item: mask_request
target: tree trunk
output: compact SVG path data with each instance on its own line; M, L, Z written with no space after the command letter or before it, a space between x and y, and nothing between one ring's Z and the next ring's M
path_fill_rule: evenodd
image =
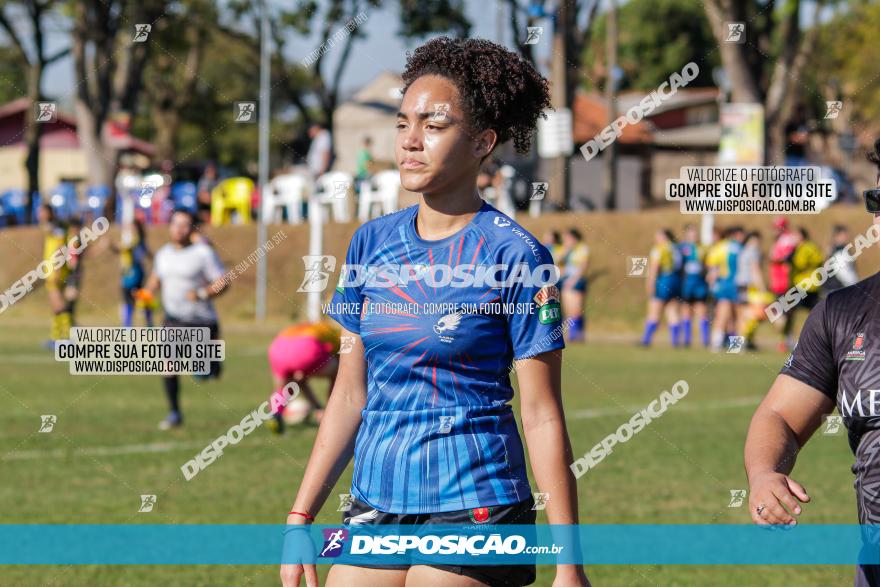
M113 181L116 155L115 150L107 146L102 139L101 130L90 107L77 97L75 104L78 127L77 132L81 149L86 154L89 185L105 185L113 189Z
M28 99L30 107L25 116L25 141L27 152L25 164L28 180L28 186L26 196L27 208L31 209L32 202L34 195L40 191L39 176L40 146L40 139L43 124L36 122L35 109L37 102L41 100L40 85L43 69L42 64L38 62L28 68Z
M160 161L170 160L172 161L176 160L176 140L181 120L180 111L176 109L169 110L154 106L152 116L156 130L156 134L154 138L154 144L156 148L156 159Z

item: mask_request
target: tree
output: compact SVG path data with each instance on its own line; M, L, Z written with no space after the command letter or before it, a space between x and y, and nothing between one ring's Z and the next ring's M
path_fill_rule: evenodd
M79 139L87 158L88 174L90 183L112 186L119 152L107 142L107 124L113 118L124 119L135 113L140 96L143 71L152 41L135 42L136 25L153 24L165 16L166 0L79 0L73 4L73 53L76 77L79 81L76 86L75 103Z
M618 65L623 74L619 84L620 89L649 90L656 88L674 72L680 71L685 64L692 61L698 64L701 72L687 87L704 87L713 85L712 68L718 65L717 45L708 21L700 5L690 0L631 0L619 8L619 30ZM588 74L584 82L585 87L593 89L604 86L607 75L605 43L606 29L606 18L603 14L597 20L593 39L587 48L583 58Z
M10 39L20 61L26 67L26 95L30 106L25 117L24 141L26 145L27 154L25 164L28 177L27 204L30 208L33 195L40 191L39 178L40 140L42 125L36 121L34 109L36 103L43 99L41 88L44 71L48 66L69 54L69 46L48 56L45 41L45 21L56 7L55 0L22 0L20 1L0 1L0 26ZM22 13L29 24L26 28L15 26L15 12ZM22 33L27 29L29 34Z
M27 69L26 64L21 61L20 54L16 48L7 46L0 46L0 104L6 103L15 99L20 98L27 84Z
M704 6L719 46L721 60L730 82L732 101L762 103L765 111L766 145L765 156L768 163L783 164L786 140L785 127L792 114L805 68L816 45L819 31L818 17L824 4L824 0L814 0L813 26L805 32L801 30L801 14L802 2L798 0L782 0L778 7L775 0L706 0ZM746 22L746 43L726 42L729 22Z
M179 3L174 13L158 20L151 32L151 36L162 49L152 55L146 66L143 85L147 100L153 125L157 160L176 160L178 139L182 113L192 102L201 70L205 47L210 31L216 30L218 16L214 3L204 0L189 0Z
M568 108L573 100L575 90L581 83L580 78L583 74L584 50L594 37L593 32L595 28L596 14L601 0L588 0L585 4L578 0L566 0L567 9L565 13L567 22L561 23L566 39L567 54L562 56L567 64L567 90L565 94L568 98ZM535 2L527 2L528 7L522 6L518 0L505 0L508 6L510 30L514 45L521 56L534 64L533 44L526 44L528 27L537 26L543 16L547 16L540 7L535 8ZM542 39L549 43L554 31L545 28ZM558 10L553 19L558 19L560 14Z

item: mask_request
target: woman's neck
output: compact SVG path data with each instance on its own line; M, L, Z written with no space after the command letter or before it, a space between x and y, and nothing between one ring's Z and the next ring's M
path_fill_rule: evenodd
M416 222L416 229L420 237L426 240L439 240L457 232L470 222L483 205L483 201L480 197L477 189L469 192L464 192L459 195L446 194L434 196L421 195Z

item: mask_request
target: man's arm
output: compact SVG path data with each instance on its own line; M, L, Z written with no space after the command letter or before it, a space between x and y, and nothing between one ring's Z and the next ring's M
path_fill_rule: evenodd
M147 290L151 294L155 295L159 290L161 286L161 281L157 274L153 271L147 281L143 289Z
M810 498L802 486L788 476L794 466L798 452L821 424L823 415L830 413L834 408L834 402L822 392L788 375L780 374L757 409L751 421L744 451L745 466L750 486L750 511L753 521L758 524L796 524L794 516L801 513L799 502L809 502ZM761 506L764 513L762 517L756 510Z

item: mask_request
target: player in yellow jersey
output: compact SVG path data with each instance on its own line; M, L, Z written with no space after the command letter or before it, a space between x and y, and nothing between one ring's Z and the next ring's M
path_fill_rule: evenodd
M648 262L648 277L646 281L646 287L649 297L645 329L640 344L645 347L650 346L652 338L658 327L664 308L671 337L672 347L678 347L680 336L678 298L680 294L681 278L680 273L682 265L681 255L671 231L667 229L659 229L655 234L655 244L650 252Z
M710 343L712 351L719 351L723 345L728 344L730 337L736 330L736 305L739 299L736 281L738 265L738 257L741 251L744 232L741 227L733 227L724 231L722 240L710 249L706 259L706 263L708 272L707 277L715 303L715 315L712 330Z
M48 262L49 270L45 283L52 319L50 331L50 340L45 344L54 347L55 341L67 339L72 322L71 313L63 292L69 273L69 269L66 262L57 269L52 261L53 256L67 241L67 232L65 228L57 219L50 205L44 204L38 208L38 220L44 234L43 253L43 260Z

